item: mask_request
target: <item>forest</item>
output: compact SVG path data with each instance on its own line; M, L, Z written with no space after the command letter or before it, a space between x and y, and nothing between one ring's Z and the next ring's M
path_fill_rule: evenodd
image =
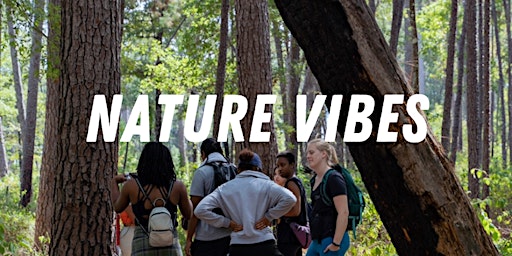
M260 155L265 169L274 170L277 152L289 150L298 156L298 174L310 192L305 153L307 141L317 137L332 141L342 165L349 169L368 202L356 237L352 237L348 255L512 255L512 96L512 48L511 9L509 0L272 0L202 0L74 0L0 0L0 234L0 255L116 255L116 219L112 206L110 181L114 175L135 172L142 148L147 141L162 141L171 151L178 178L189 187L194 172L201 163L199 143L205 137L222 137L225 154L233 163L241 149L248 147ZM370 129L350 116L351 103L359 95L369 95L376 107L367 115ZM378 138L389 95L403 95L389 108L397 115L384 132L392 132L397 137L388 141ZM234 109L233 98L226 95L243 96L245 111L237 120L239 129L221 120L222 114ZM424 95L429 103L414 107L414 97ZM262 140L250 140L253 127L266 137ZM103 99L102 111L93 112L96 97ZM409 140L411 133L424 132L421 141ZM275 102L259 99L263 95L275 95ZM186 231L179 229L180 240L183 248ZM367 132L363 139L354 138L361 131Z

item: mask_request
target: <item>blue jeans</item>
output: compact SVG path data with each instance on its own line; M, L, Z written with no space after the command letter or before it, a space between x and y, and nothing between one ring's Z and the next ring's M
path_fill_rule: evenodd
M325 248L332 243L333 239L332 237L323 238L319 244L318 240L313 240L308 249L306 256L332 255L333 256L341 256L345 255L345 254L348 249L350 245L350 239L347 231L345 233L342 240L340 244L340 249L337 251L329 251L326 253L324 253Z

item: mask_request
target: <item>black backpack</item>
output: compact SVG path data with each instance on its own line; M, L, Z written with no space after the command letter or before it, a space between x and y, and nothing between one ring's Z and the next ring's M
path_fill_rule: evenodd
M205 163L205 165L212 166L214 171L214 180L215 178L214 184L210 192L211 193L212 192L218 187L226 182L231 180L234 179L237 173L237 168L232 164L228 162L223 162L217 161L215 162L209 162Z
M213 192L216 188L230 180L234 179L237 173L237 168L232 164L228 162L214 161L216 162L208 162L204 164L210 166L213 168L214 172L214 183L209 193ZM212 211L220 215L224 215L224 214L220 208L216 208Z
M327 180L334 170L335 171L339 172L345 180L347 191L349 214L348 229L353 231L354 238L356 238L356 228L358 224L362 222L362 214L364 210L365 204L363 194L359 187L355 184L351 175L349 171L338 164L332 167L334 168L327 171L324 175L322 181L320 185L320 193L322 200L326 205L330 206L333 204L332 199L327 195L326 188Z

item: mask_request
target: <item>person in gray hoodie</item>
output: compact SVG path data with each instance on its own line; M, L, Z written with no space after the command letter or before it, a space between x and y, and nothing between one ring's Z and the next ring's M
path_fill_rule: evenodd
M231 228L232 232L229 252L230 256L264 256L282 255L277 248L274 236L270 226L271 222L287 213L294 205L297 199L290 191L274 183L267 175L262 172L262 166L260 158L257 154L247 149L240 151L238 167L238 174L235 179L224 184L203 199L197 206L194 212L196 217L213 226L220 228ZM225 215L216 214L213 209L220 208Z

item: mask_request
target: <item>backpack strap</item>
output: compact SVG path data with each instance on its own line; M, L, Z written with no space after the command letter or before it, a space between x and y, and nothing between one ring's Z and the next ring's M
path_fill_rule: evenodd
M155 207L155 206L154 202L151 201L146 191L145 191L138 178L136 176L135 180L140 190L143 194L144 196L143 201L147 199L148 199L153 207Z
M329 169L323 176L321 184L319 185L321 190L320 191L321 196L322 200L326 205L330 206L333 204L332 197L331 199L327 193L327 185L328 179L330 176L335 170L333 169Z

